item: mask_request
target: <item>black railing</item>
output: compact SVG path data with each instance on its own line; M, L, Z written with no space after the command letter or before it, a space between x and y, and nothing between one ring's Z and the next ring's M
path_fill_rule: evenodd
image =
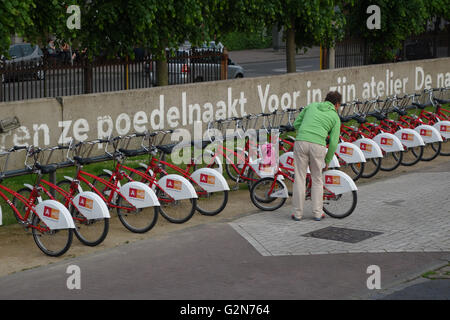
M132 89L148 88L156 85L156 62L150 55L139 59L130 60L125 58L112 60L102 59L95 59L91 61L84 59L69 61L46 56L38 60L16 63L0 62L0 102L22 100L38 98L64 96ZM223 74L225 55L219 50L197 50L177 51L175 55L168 53L168 84L181 84L199 81L208 81L224 79Z

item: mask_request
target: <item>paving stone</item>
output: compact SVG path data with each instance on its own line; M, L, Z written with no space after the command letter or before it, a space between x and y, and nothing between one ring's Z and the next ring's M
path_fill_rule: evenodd
M443 195L441 190L450 190L450 172L430 173L420 172L360 186L358 192L358 203L354 213L345 219L340 220L329 217L320 222L313 222L310 204L305 207L305 219L301 222L294 222L289 218L293 208L289 205L279 209L277 213L271 212L262 212L233 221L229 224L263 255L282 255L287 253L295 255L322 254L329 252L333 253L384 252L431 252L450 251L450 216L445 208L450 208L450 197ZM382 233L374 237L352 244L330 240L301 236L328 227L355 229Z

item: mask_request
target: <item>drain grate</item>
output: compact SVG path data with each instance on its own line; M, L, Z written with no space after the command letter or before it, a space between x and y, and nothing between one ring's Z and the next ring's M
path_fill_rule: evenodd
M311 237L323 239L328 240L338 241L350 243L357 243L375 236L382 234L382 232L378 232L362 230L334 227L328 227L321 229L302 235L306 237Z

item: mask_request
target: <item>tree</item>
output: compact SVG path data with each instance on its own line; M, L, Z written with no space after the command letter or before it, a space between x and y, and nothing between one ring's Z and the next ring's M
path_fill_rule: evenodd
M310 1L296 0L280 0L276 1L265 1L275 3L275 7L271 16L267 17L269 21L278 26L280 28L284 26L286 43L286 52L287 72L296 72L295 57L295 53L300 49L305 50L315 45L323 45L327 47L334 46L335 41L343 37L343 27L345 20L342 10L343 5L342 1L328 0L314 0Z
M396 50L401 48L403 41L412 35L419 34L425 31L427 22L436 14L448 19L449 15L450 0L399 0L395 1L385 0L361 0L356 2L354 7L347 11L348 29L349 34L366 40L371 47L371 56L372 62L380 63L392 61ZM370 15L366 13L368 5L376 5L380 7L381 19L381 28L371 30L367 28L366 21Z
M33 6L33 0L24 0L20 1L14 0L5 0L0 2L0 55L7 55L9 47L11 43L11 35L17 34L22 36L26 26L33 24L30 16L30 10Z

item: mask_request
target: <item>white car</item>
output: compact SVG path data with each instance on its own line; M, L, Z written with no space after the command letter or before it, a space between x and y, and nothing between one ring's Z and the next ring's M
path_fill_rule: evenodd
M202 48L191 51L192 50L177 50L174 57L169 57L168 66L168 84L182 84L196 82L211 81L220 80L221 74L221 57L218 50L212 51L208 50L208 48ZM228 66L227 79L244 78L244 70L241 66L236 64L228 57ZM150 76L151 84L156 85L156 62L154 61L151 63L147 63L145 67L146 74Z

